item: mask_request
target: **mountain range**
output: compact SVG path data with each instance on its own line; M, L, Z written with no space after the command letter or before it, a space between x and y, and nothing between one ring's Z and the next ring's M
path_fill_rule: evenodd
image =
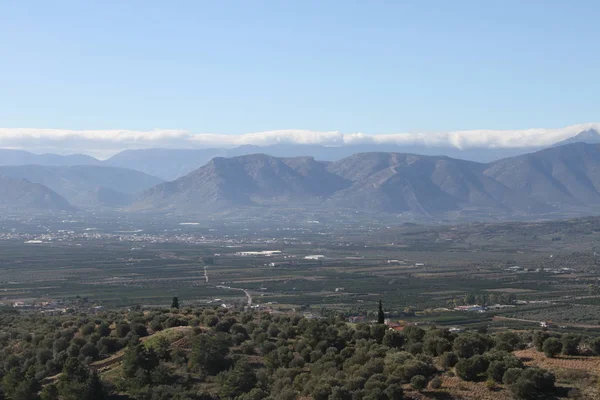
M18 186L13 183L10 190L8 185L4 193L8 193L16 187L23 191L27 191L27 183L38 189L30 191L33 197L42 195L47 198L56 200L57 196L63 199L63 203L69 204L69 207L58 207L58 204L50 209L64 209L74 207L84 209L94 209L104 207L121 207L130 204L135 198L137 193L147 189L162 182L161 179L148 175L142 172L121 168L85 165L81 166L52 166L27 165L23 166L0 166L0 177L4 178L3 183L10 182L20 182ZM45 187L52 192L53 196L40 192L38 187ZM22 204L28 208L36 204L43 205L43 202ZM47 207L33 207L42 209Z
M535 146L515 148L473 148L461 149L453 147L414 145L399 145L387 143L385 144L369 144L334 146L290 144L280 144L264 146L245 145L233 148L181 149L151 149L125 150L106 160L99 160L89 156L79 154L64 156L53 154L36 155L25 151L0 149L0 166L17 165L71 166L80 165L110 166L136 170L170 181L183 176L197 169L216 157L232 157L253 154L266 154L278 157L286 157L313 156L316 160L337 161L357 153L366 152L391 152L438 156L442 155L460 159L486 163L543 149ZM555 144L555 146L579 142L600 143L600 133L593 129L587 129L564 141Z
M282 158L259 154L225 158L215 158L204 166L177 180L160 184L144 192L131 209L138 211L168 212L182 214L199 214L209 212L222 212L251 207L259 209L266 207L271 209L297 207L358 210L372 212L405 213L433 218L453 216L458 217L472 216L525 217L564 213L589 213L600 210L600 144L573 143L490 163L480 163L447 157L383 152L361 153L333 162L318 161L311 157Z
M531 218L562 215L586 215L600 212L600 134L593 130L582 132L567 142L537 151L488 162L479 162L440 155L432 155L390 151L364 151L334 160L321 160L313 155L325 150L331 155L331 149L320 146L269 146L275 152L310 150L312 156L278 156L263 154L245 154L257 148L249 146L226 150L213 149L197 150L149 150L125 151L104 162L82 155L65 156L39 155L11 150L0 151L4 157L0 164L23 162L65 164L82 162L88 165L0 165L0 208L16 211L36 210L42 211L106 210L200 215L208 213L231 213L240 210L344 210L417 216L431 219L450 218ZM183 175L168 181L141 171L146 169L157 173L170 162L174 176ZM205 164L195 169L200 160ZM228 156L212 156L221 152Z
M64 211L72 211L73 208L68 201L44 185L33 183L26 180L18 179L11 179L0 175L0 208L3 212L10 211L15 212L32 211L32 210L53 212Z

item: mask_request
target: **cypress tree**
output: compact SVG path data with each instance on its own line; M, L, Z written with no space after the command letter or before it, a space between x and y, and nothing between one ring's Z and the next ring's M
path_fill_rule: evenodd
M383 309L382 302L380 299L379 303L378 316L378 323L380 324L384 324L385 322L385 315Z
M178 297L173 297L171 307L173 309L179 309L179 302Z

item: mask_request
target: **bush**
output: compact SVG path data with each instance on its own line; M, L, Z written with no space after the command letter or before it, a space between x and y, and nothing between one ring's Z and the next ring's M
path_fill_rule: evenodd
M492 379L487 379L485 383L485 387L490 391L494 391L497 390L497 386L496 381Z
M415 376L420 375L428 377L432 375L435 371L432 365L426 363L421 361L415 360L409 360L403 365L399 368L401 377L405 382L409 382Z
M402 333L391 330L389 330L385 332L382 343L387 346L391 348L400 348L403 346L404 342L404 336Z
M143 337L148 336L148 332L146 326L141 324L131 324L130 328L132 332L136 335L140 337Z
M406 346L407 351L412 354L415 355L419 354L423 352L423 343L419 342L417 343L411 343Z
M506 364L502 361L495 360L490 363L487 372L488 379L497 382L502 382L503 377L505 372L506 372L507 368Z
M442 386L442 380L440 377L436 377L432 379L429 385L431 389L440 389Z
M525 400L539 398L541 395L551 393L554 389L555 378L554 375L544 370L537 368L530 368L522 371L521 370L519 378L516 374L506 381L511 381L511 383L507 383L509 389L515 398ZM508 373L513 370L509 370Z
M528 368L523 371L522 376L525 379L531 380L539 391L546 392L551 392L554 388L555 380L555 376L551 373L547 371L540 368Z
M461 358L469 358L475 355L480 355L484 353L489 347L488 341L486 337L480 334L465 334L456 338L453 343L453 349L456 354Z
M495 337L495 345L496 349L506 351L513 351L519 346L520 342L520 338L518 334L510 331L498 333Z
M556 338L549 338L544 341L542 348L544 352L545 355L550 358L554 358L556 355L560 353L563 348L563 343L562 345L561 341Z
M427 385L427 380L424 376L420 375L415 375L417 376L412 377L410 381L411 386L416 390L418 391L422 391Z
M533 335L533 343L537 351L543 351L543 344L547 339L551 337L549 333L544 331L535 331Z
M105 322L102 322L96 329L96 331L101 337L105 337L110 335L111 331L109 324Z
M130 331L130 325L127 323L123 322L116 324L116 328L115 330L117 337L122 338L124 338Z
M440 357L440 362L443 368L446 369L454 367L457 363L459 359L458 360L458 356L455 353L451 352L446 352Z
M514 383L521 377L523 370L524 369L516 368L510 368L505 372L503 376L502 381L505 385L510 385Z
M402 387L398 384L391 384L387 386L387 387L384 391L385 394L389 400L399 400L403 399L403 391Z
M532 381L526 379L520 378L517 381L509 386L509 389L513 395L517 399L532 399L537 397L537 391L535 385Z
M99 355L99 351L95 345L91 343L86 343L80 350L80 354L87 358L88 357L89 357L94 360L96 360L97 359Z
M562 338L562 350L563 354L568 355L578 355L578 348L582 338L578 335L569 334L565 334Z
M489 364L488 360L484 356L477 355L467 359L461 359L456 365L455 369L458 376L462 379L466 381L476 381L481 379L483 374L487 371Z

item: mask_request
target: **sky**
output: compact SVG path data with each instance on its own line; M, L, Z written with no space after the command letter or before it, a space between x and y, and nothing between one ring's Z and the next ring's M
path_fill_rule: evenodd
M516 131L537 128L542 142L544 130L600 121L598 66L600 62L600 39L597 27L600 2L580 0L574 2L547 0L510 1L376 1L328 0L278 1L111 1L30 1L0 1L0 147L17 147L29 149L66 148L90 153L112 151L125 147L204 145L206 140L194 140L195 135L212 134L211 138L230 143L248 135L255 140L280 136L293 141L336 135L371 135L404 134L433 137L443 132L470 131L481 142L481 130Z

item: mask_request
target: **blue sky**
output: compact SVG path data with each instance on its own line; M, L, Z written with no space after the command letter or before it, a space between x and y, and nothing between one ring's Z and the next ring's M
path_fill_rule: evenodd
M174 129L225 134L237 134L282 129L375 133L428 132L479 129L557 128L571 124L600 121L598 66L600 62L600 37L597 26L600 2L594 1L361 1L108 1L4 1L0 6L0 128L109 129L147 130Z

